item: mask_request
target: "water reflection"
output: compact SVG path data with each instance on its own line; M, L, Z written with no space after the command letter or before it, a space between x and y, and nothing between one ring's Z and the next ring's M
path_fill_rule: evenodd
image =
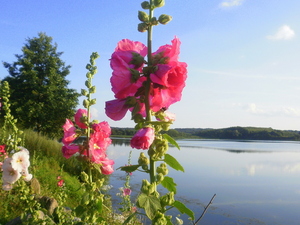
M300 206L300 147L299 142L244 142L228 141L206 140L177 140L181 147L180 151L171 146L167 152L176 158L182 165L185 169L185 173L180 172L170 169L169 176L173 177L175 182L178 184L177 197L182 200L191 208L199 214L202 210L202 206L208 203L213 194L218 194L203 221L204 224L299 224L300 218L299 210ZM141 150L134 150L129 145L129 139L114 138L113 143L108 150L110 157L116 161L115 169L127 163L129 151L133 150L132 158L132 164L135 164ZM111 178L113 186L117 188L122 186L124 182L125 173L120 171L116 171ZM132 177L132 185L136 192L139 191L141 179L147 178L145 174L135 172ZM185 224L189 224L187 219Z

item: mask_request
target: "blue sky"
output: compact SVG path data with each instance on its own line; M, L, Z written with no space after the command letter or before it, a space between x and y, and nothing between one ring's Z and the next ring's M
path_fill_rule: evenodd
M280 129L300 130L300 42L299 38L300 28L300 0L190 0L186 1L166 0L166 6L155 10L154 15L158 16L163 13L173 16L173 20L168 24L154 27L153 41L154 49L171 42L175 35L182 41L180 60L188 63L188 79L181 101L171 106L169 110L178 116L172 127L219 128L238 126L270 127ZM133 127L129 114L121 121L113 122L104 114L104 101L114 99L109 80L111 75L109 59L118 41L125 38L146 43L146 33L139 33L136 29L138 23L137 14L142 1L132 0L128 1L78 0L56 0L48 1L26 0L12 0L1 3L0 26L0 61L15 62L15 54L20 54L26 39L36 37L39 32L46 32L58 45L58 51L64 52L61 58L72 67L71 72L67 79L71 81L70 88L81 89L84 85L86 71L85 66L89 60L90 53L97 51L101 57L97 60L98 72L93 82L97 87L97 103L92 111L95 119L108 121L112 126L125 127ZM8 74L5 68L0 66L0 80Z

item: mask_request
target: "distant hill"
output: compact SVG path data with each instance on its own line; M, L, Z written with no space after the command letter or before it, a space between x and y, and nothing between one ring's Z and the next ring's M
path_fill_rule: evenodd
M300 141L300 132L291 130L278 130L270 128L246 127L236 127L232 127L219 129L212 129L208 128L204 129L200 128L179 128L171 129L165 133L167 133L174 138L189 138L222 139L228 139L251 140L281 140ZM135 131L133 128L118 128L112 127L112 135L130 136L134 135Z

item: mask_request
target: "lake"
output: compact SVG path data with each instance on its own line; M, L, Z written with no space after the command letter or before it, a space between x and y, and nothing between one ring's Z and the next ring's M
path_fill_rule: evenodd
M169 169L169 175L178 184L176 198L184 203L195 212L196 218L200 216L204 208L209 202L213 195L216 194L214 201L199 224L248 224L287 225L300 224L300 142L276 141L245 141L201 140L178 140L181 150L171 146L167 152L176 158L184 168L185 172ZM132 150L131 164L137 164L137 159L142 150L133 149L128 145L129 139L116 138L108 150L109 157L115 160L115 169L128 163L128 154ZM118 188L123 186L126 173L117 170L110 178L110 184L114 187L110 190L116 209L120 200L116 195ZM149 179L146 173L134 172L131 178L131 185L134 192L139 192L141 179ZM179 217L184 220L184 224L191 224L184 214Z

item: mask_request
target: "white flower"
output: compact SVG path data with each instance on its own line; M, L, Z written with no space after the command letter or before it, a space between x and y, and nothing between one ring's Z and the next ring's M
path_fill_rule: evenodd
M27 149L23 148L23 149L19 151L12 155L12 162L11 160L12 168L14 169L21 172L25 169L26 171L30 164L29 157L29 153Z
M3 171L2 178L4 184L12 184L16 182L21 176L21 172L14 169L13 168L11 162L12 162L12 158L6 158L3 163L2 167Z

